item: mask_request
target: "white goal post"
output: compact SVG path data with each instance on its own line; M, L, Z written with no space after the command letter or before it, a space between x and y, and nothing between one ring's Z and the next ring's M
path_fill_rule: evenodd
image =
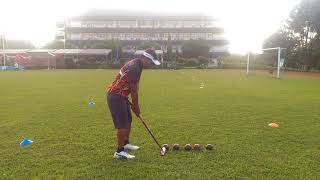
M283 65L284 62L281 61L281 51L287 48L275 47L273 48L269 48L261 49L261 51L269 51L276 50L278 51L277 66L277 78L280 78L280 69ZM249 75L250 65L250 51L248 51L247 58L247 75Z

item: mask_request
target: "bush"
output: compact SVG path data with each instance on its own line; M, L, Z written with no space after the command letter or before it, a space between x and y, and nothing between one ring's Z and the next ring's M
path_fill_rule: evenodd
M193 58L189 58L189 60L188 58L185 64L185 66L189 67L193 67L198 66L199 62L197 59Z
M177 57L177 62L181 64L185 64L187 61L187 59L180 57L178 59Z
M198 59L199 65L200 67L204 67L208 66L209 60L209 58L203 56L199 56Z

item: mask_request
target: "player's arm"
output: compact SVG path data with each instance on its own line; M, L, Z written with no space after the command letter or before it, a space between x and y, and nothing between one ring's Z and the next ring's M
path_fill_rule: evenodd
M139 82L131 82L130 84L129 82L129 87L131 92L132 106L131 105L132 110L136 115L138 118L140 115L140 109L138 99L140 98L138 98Z

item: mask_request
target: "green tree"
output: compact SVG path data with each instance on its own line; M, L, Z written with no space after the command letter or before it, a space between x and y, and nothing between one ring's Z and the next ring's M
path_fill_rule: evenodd
M270 48L277 47L286 48L286 50L283 50L282 53L286 58L286 62L292 67L298 67L299 63L301 65L300 60L295 54L298 48L299 42L299 40L297 36L295 36L294 32L287 27L285 26L272 35L267 39L264 41L263 48ZM275 52L269 51L264 52L262 56L260 56L259 60L264 61L262 60L267 60L267 64L271 65L275 65L277 62L277 50L273 51Z
M309 70L314 67L318 66L319 62L320 32L320 0L302 0L292 11L289 18L286 23L284 27L279 31L274 34L265 41L264 47L275 47L279 46L287 48L285 55L287 60L288 65L292 67L300 67L305 70Z
M288 21L289 29L293 31L299 38L299 41L297 51L295 53L300 60L300 62L304 65L304 69L307 70L316 65L316 61L313 57L313 50L312 43L313 39L319 37L317 36L320 32L320 0L302 0L298 6L294 8L294 9L291 13L290 17Z
M311 52L312 52L311 56L312 62L314 62L316 68L319 69L320 69L320 40L319 38L320 34L317 34L317 38L316 36L315 38L311 40L310 45L311 43Z

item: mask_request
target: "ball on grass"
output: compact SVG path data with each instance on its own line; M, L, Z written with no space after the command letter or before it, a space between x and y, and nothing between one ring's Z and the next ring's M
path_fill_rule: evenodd
M167 152L169 149L169 145L167 144L163 144L162 147L164 147L166 150Z
M162 150L160 151L160 155L163 156L166 154L166 150L165 147L162 147Z
M213 145L211 144L207 144L206 146L206 150L213 150Z
M186 151L190 151L192 149L191 144L186 144L184 147L184 148Z
M194 144L194 149L195 151L199 151L200 149L200 144Z
M178 151L180 147L179 148L179 144L175 144L174 143L173 148L174 151Z

